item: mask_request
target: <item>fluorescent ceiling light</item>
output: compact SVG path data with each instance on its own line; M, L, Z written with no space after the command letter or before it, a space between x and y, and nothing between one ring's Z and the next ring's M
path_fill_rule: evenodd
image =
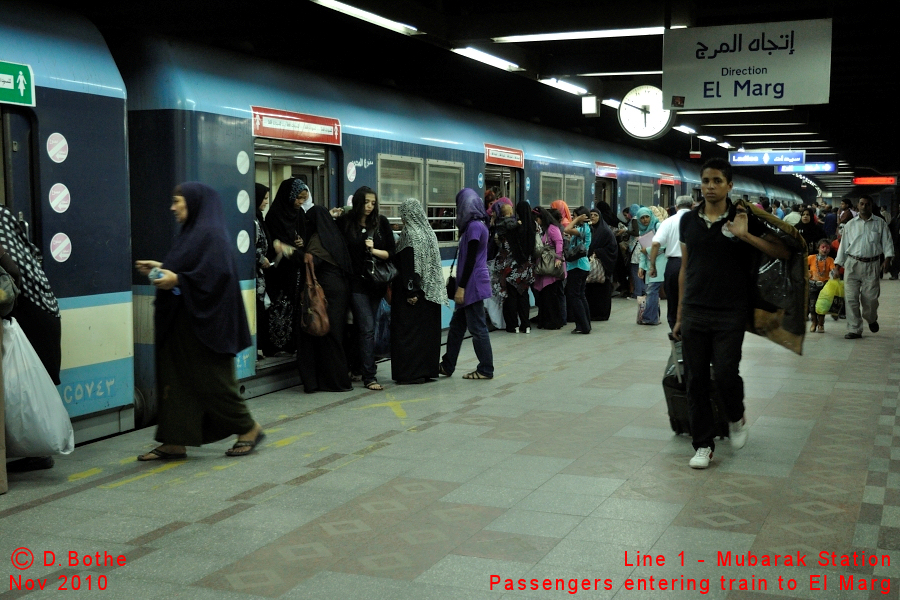
M775 132L753 133L736 132L725 134L729 136L746 137L769 136L790 136L794 135L798 136L809 135L821 135L814 132Z
M692 129L692 128L685 125L681 125L673 127L673 129L686 134L695 134L696 130Z
M613 99L604 99L601 103L601 104L612 108L617 110L620 106L620 101Z
M510 71L519 70L519 66L516 64L503 59L467 46L466 48L456 48L452 50L453 52L477 61L503 70Z
M678 114L696 114L700 115L713 114L723 114L746 113L769 112L777 112L793 110L789 108L764 108L762 109L733 109L711 110L695 110L677 111Z
M709 127L751 127L774 126L802 126L808 124L799 122L793 123L785 122L787 123L726 123L708 124L704 126Z
M735 148L731 144L726 141L716 144L719 146L723 148L728 149Z
M333 0L311 0L315 3L348 15L382 27L405 35L413 35L419 33L415 27L411 26L388 19L367 11Z
M547 79L541 79L540 82L550 86L575 95L587 94L587 90L569 83L552 78Z
M657 35L663 35L665 27L647 27L641 28L583 31L542 34L520 35L496 37L491 40L496 43L515 43L570 40L612 38Z
M653 75L663 74L662 69L657 71L637 71L615 72L602 72L578 74L578 76L592 77L617 76Z
M828 140L820 139L814 139L812 140L770 140L748 141L743 142L746 144L780 144L789 143L793 144L806 143L824 143Z
M704 135L700 135L699 134L698 139L709 142L715 142L717 141L715 137Z

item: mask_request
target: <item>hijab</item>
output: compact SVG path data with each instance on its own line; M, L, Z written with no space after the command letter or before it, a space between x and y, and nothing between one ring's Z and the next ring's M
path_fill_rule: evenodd
M215 353L234 355L252 345L234 257L234 244L227 230L221 200L218 193L210 187L198 182L187 182L178 186L173 193L184 197L187 205L187 217L163 262L163 267L177 273L181 295L177 296L170 290L157 290L156 307L157 345L161 345L174 325L174 318L182 302L189 315L194 332L203 344Z
M257 183L255 184L256 208L256 220L262 233L268 242L270 239L270 234L264 217L261 208L261 206L266 197L269 192L269 188L263 184Z
M421 287L427 300L436 304L442 304L449 305L444 278L437 238L432 228L429 224L422 204L416 198L409 198L401 203L398 210L404 225L399 237L397 252L409 247L413 248L414 258L414 270L421 280Z
M649 232L658 230L659 221L653 211L646 207L642 207L637 210L636 216L638 224L638 232L640 236L642 236ZM649 216L651 221L645 226L641 221L641 217Z
M293 246L301 227L300 220L302 216L299 209L295 208L295 200L303 190L308 191L308 187L300 179L294 178L288 178L281 183L265 219L268 230L274 239L278 239L283 243Z
M499 218L500 214L501 206L505 204L513 207L513 204L509 198L505 197L501 197L495 201L490 205L486 211L487 215L492 217L496 214Z
M606 202L601 200L596 202L596 206L603 221L612 228L618 227L619 223L618 219L615 216L610 205Z
M527 201L522 200L516 204L516 217L518 222L518 226L515 230L510 241L511 250L517 263L523 265L532 259L534 254L536 227L530 206Z
M59 309L57 300L52 290L49 282L42 268L42 257L38 248L28 240L20 225L12 213L7 207L0 205L0 242L20 271L20 277L18 285L24 296L37 306L54 316L59 316Z
M557 200L551 203L551 208L554 208L558 210L561 216L560 225L564 228L569 225L572 219L570 211L568 205L562 200Z
M341 232L330 213L321 206L314 205L302 216L301 233L305 247L309 247L312 236L317 234L321 245L333 260L334 264L346 273L352 273L352 266L350 256L345 237Z
M461 237L470 223L474 221L486 222L488 218L481 199L473 189L469 188L464 188L457 194L456 201L456 223Z

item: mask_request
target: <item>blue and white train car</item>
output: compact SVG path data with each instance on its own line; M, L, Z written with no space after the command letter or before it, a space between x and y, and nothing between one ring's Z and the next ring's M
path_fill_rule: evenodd
M0 104L2 144L2 179L0 199L24 225L31 240L42 250L44 269L58 298L61 311L62 355L60 393L76 428L76 440L81 441L133 428L133 343L130 274L129 186L125 124L126 89L104 40L92 24L78 16L46 10L38 13L24 2L4 2L0 24L0 61L22 65L16 87L23 99L34 84L33 106L16 103ZM34 82L25 81L33 73Z

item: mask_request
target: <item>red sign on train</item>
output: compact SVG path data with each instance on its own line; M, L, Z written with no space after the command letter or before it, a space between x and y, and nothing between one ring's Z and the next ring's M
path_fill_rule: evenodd
M485 153L485 163L490 164L520 168L524 168L524 150L510 148L484 143Z
M294 141L341 145L341 130L340 121L334 118L311 115L263 107L251 106L252 118L252 131L254 136Z
M596 177L617 179L617 168L616 164L595 161L595 166L594 171Z

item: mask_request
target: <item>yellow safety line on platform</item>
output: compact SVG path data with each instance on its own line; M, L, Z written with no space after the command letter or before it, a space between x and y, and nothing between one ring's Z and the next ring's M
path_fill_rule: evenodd
M389 398L389 402L377 403L355 408L352 410L359 410L372 408L385 407L390 408L401 421L407 418L407 414L403 407L404 404L422 402L431 400L431 398L418 398L400 401L392 399L395 397L389 392L385 394Z
M68 477L68 479L71 482L77 481L101 473L103 470L99 468L94 468L78 473L73 474Z
M171 462L131 478L110 484L99 486L100 488L107 489L112 489L154 475L185 464L186 460L181 460L179 461Z

